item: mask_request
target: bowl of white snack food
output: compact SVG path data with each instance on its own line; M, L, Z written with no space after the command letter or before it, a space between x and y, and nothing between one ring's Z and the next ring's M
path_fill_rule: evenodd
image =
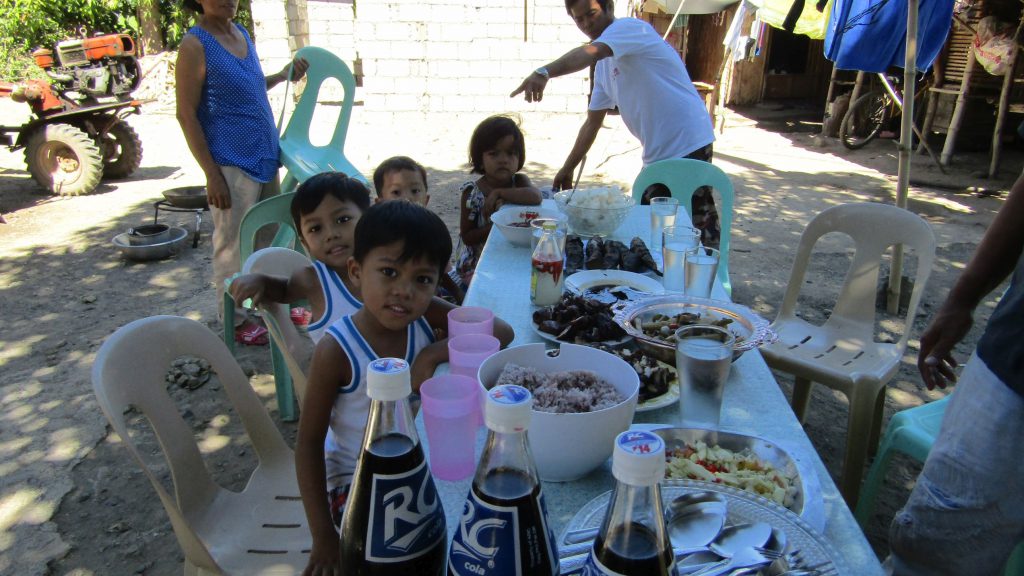
M575 234L582 236L609 236L621 225L635 204L634 200L619 187L613 186L562 191L555 194L554 199L557 206L567 218L570 227Z

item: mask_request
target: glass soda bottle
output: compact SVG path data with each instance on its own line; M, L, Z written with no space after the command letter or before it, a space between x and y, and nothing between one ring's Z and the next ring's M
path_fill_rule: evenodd
M532 396L526 388L514 385L496 386L488 392L485 405L485 423L488 428L488 435L460 521L449 551L448 576L558 576L559 567L554 537L547 523L545 506L538 475L527 441L527 429L531 419Z
M532 255L531 288L531 303L536 306L547 306L557 304L562 296L564 280L563 270L564 266L563 257L558 241L555 222L545 222L543 226L543 233Z
M355 576L438 576L444 574L447 531L444 512L418 438L408 400L411 390L409 364L402 359L382 358L370 363L367 369L366 390L371 402L361 453L357 462L352 485L341 523L341 566L344 574Z
M581 574L587 576L677 576L674 554L665 526L659 483L665 474L665 445L660 437L649 431L627 431L618 435L615 441L612 471L617 482L602 524Z

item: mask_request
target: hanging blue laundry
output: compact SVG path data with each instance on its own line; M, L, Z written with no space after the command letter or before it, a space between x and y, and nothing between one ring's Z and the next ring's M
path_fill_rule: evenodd
M825 56L834 62L837 68L875 72L884 72L891 66L903 67L905 63L905 47L907 16L907 0L836 0L832 10L825 41ZM945 42L951 27L954 0L919 0L918 46L917 65L918 70L928 70Z

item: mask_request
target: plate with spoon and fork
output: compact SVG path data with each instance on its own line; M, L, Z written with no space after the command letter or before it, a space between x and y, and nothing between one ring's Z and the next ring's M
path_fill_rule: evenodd
M795 513L761 496L719 484L696 481L686 481L660 487L666 518L666 528L676 553L677 567L680 575L710 576L735 572L773 576L796 574L807 576L831 576L849 573L835 550L822 534L810 526ZM562 573L570 572L577 563L582 564L604 518L611 492L605 492L583 506L567 524L557 539Z

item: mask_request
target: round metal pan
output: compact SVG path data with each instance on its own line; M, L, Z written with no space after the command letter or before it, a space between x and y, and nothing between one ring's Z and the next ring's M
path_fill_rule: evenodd
M187 186L169 189L162 192L168 203L177 208L190 209L208 209L209 207L205 186Z

